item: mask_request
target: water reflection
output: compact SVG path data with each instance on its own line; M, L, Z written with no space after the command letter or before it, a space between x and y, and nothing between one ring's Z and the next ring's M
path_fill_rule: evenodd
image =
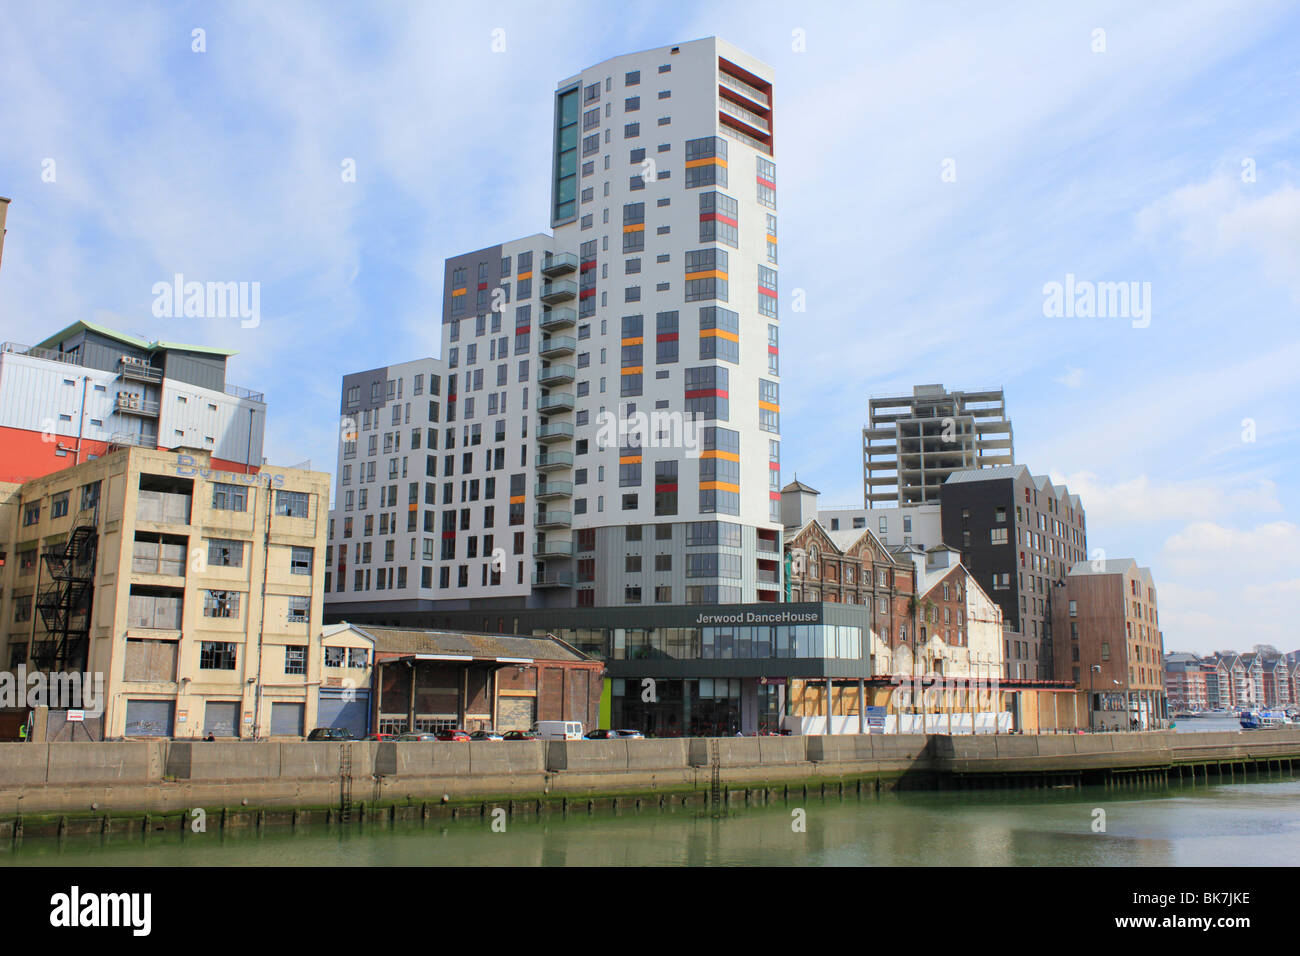
M962 865L1021 866L1050 865L1293 865L1300 857L1300 816L1295 813L1300 777L1277 773L1263 782L1160 786L1120 792L1094 788L1056 790L881 793L858 798L814 797L734 810L719 820L695 808L655 809L508 818L505 833L493 832L490 818L372 825L345 830L325 826L204 833L113 834L107 837L27 838L20 848L0 846L0 863L23 865L300 865L323 866L415 865L622 866L784 865L833 866ZM1105 809L1105 833L1093 832L1094 810ZM806 831L795 831L792 810L806 811Z

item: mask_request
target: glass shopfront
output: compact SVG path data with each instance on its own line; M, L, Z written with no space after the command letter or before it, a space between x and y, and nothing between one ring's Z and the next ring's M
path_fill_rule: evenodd
M637 729L651 737L683 737L735 736L740 731L766 733L779 731L783 702L783 685L778 683L761 683L755 678L658 679L653 681L629 678L612 680L611 726L616 729ZM754 709L749 720L744 720L745 699L752 699Z
M629 628L559 628L551 632L585 652L603 660L731 660L809 658L859 660L864 655L863 627L819 624L808 625Z

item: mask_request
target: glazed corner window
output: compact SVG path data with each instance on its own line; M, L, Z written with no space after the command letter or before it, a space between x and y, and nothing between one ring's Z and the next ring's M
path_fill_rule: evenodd
M243 512L247 510L247 490L245 486L221 483L214 483L213 488L212 509L217 510Z
M275 515L304 518L309 517L309 495L304 492L297 492L277 491L276 496Z

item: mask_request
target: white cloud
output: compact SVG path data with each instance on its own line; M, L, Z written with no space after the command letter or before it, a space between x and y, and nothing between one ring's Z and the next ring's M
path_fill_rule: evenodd
M1252 483L1206 479L1169 480L1153 479L1144 473L1128 479L1108 483L1092 472L1081 471L1070 474L1051 473L1052 481L1066 484L1071 492L1082 497L1090 529L1102 525L1114 527L1171 521L1190 522L1227 514L1269 512L1281 510L1276 487L1271 481L1262 480Z
M1265 275L1275 282L1288 285L1300 300L1300 188L1288 182L1270 190L1263 182L1244 183L1240 177L1223 174L1199 183L1183 187L1147 206L1138 215L1139 230L1153 241L1161 241L1171 233L1176 234L1198 259L1208 259L1241 253L1258 258Z
M1069 368L1065 374L1053 380L1071 389L1076 389L1082 387L1084 376L1083 370L1079 368Z

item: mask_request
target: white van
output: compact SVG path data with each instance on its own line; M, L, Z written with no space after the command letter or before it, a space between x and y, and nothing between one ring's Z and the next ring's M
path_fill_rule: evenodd
M548 740L579 740L583 738L583 726L581 722L573 721L552 721L536 721L531 730L539 739Z

